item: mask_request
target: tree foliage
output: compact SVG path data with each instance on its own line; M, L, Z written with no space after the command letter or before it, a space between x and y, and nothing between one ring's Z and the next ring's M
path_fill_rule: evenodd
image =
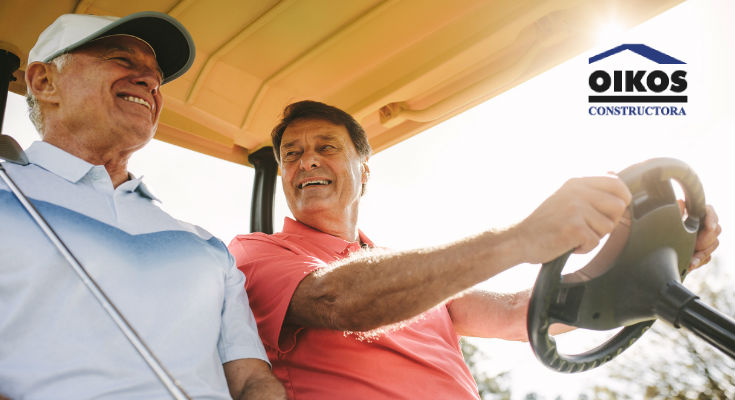
M489 357L477 346L463 337L460 341L460 345L465 361L469 368L476 382L481 398L485 400L511 400L511 392L508 381L509 375L508 371L502 372L496 375L492 375L478 367L480 362Z

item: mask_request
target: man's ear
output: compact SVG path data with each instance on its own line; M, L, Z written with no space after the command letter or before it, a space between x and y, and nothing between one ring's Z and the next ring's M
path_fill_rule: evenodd
M28 92L34 95L37 99L45 101L53 101L57 92L56 90L55 79L57 75L57 71L54 65L50 63L34 62L27 67L25 75L26 85Z
M366 159L362 162L361 166L362 172L362 178L361 183L365 184L366 183L368 182L370 175L370 169Z

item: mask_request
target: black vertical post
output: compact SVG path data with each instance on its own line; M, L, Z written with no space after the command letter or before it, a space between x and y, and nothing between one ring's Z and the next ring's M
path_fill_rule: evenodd
M0 49L0 133L2 133L2 129L5 112L8 93L9 83L15 80L13 74L18 68L20 64L19 57L12 53L6 50Z
M262 148L248 156L248 161L255 167L255 174L251 207L251 211L250 228L251 232L261 232L269 234L273 234L273 216L275 189L278 166L271 146Z

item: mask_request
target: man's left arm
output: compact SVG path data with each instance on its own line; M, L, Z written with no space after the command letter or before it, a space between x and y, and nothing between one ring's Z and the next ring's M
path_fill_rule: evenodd
M457 334L461 336L496 338L507 340L527 341L526 324L526 315L531 293L530 289L515 293L497 293L476 288L464 292L461 296L454 299L448 306L448 310Z
M287 399L286 393L284 387L273 374L269 366L265 361L258 359L238 359L223 364L224 370L231 396L234 400L245 399L251 400L270 399Z
M457 334L463 336L494 338L509 340L528 341L526 325L526 317L531 293L530 289L515 293L496 293L475 288L467 291L449 304L448 309ZM690 266L690 271L700 267L710 261L712 252L718 247L719 243L718 237L721 232L721 227L718 222L718 217L712 206L707 205L703 226L698 234L693 255ZM572 330L573 327L560 324L553 324L550 328L550 334L554 335Z
M235 399L287 399L285 389L272 372L268 360L265 350L258 334L257 326L248 301L244 286L245 282L245 275L235 267L234 259L228 251L230 265L226 274L225 283L224 301L222 310L220 336L217 346L223 365L224 371L230 394Z

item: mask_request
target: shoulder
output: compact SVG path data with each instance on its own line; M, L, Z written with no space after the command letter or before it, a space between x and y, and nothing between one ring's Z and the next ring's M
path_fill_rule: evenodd
M28 165L20 165L0 160L0 167L14 180L18 179L18 174L21 180L25 180L25 175L31 172L35 172L36 168L28 168ZM0 179L0 188L7 190L10 190L4 179ZM34 180L30 180L29 184L35 184L35 178Z
M168 241L177 242L179 246L188 246L191 250L198 249L205 251L211 257L215 257L224 265L233 265L233 259L224 242L219 238L200 226L195 224L178 219L159 207L155 202L142 196L138 200L142 205L137 209L141 211L135 227L128 226L136 221L128 221L124 229L129 232L134 232L138 234L151 235L151 237L164 242Z
M288 270L293 269L301 271L305 268L310 269L326 265L325 257L320 256L319 250L314 250L314 246L303 242L304 238L296 234L279 232L275 234L254 233L236 236L229 245L229 250L236 260L238 267L253 268L265 265L276 266L281 270Z
M195 224L180 220L174 218L179 225L182 230L187 231L197 236L205 241L209 241L222 242L218 238L205 229ZM172 218L166 211L160 210L163 213L167 215Z
M292 246L289 235L281 232L274 234L267 234L259 232L238 235L231 241L228 247L231 252L235 255L261 255L265 253L283 251L290 251Z

